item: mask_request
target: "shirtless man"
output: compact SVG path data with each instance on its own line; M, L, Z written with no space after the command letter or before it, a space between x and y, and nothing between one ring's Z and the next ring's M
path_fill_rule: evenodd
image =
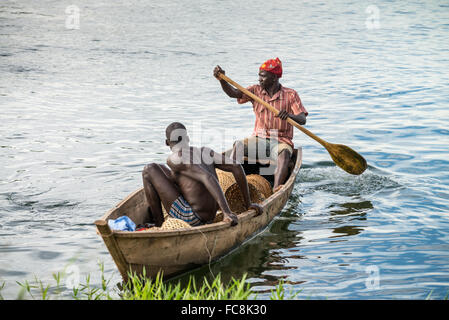
M177 218L185 221L191 225L196 226L211 222L214 220L217 211L220 207L224 215L223 221L230 222L232 226L238 224L238 219L231 211L219 183L215 170L217 168L224 171L232 172L235 179L241 191L247 208L256 210L258 214L262 214L262 207L250 201L249 189L244 171L241 165L232 160L205 147L199 148L189 146L189 139L184 125L178 122L173 122L166 129L166 145L170 147L172 153L167 160L168 167L154 163L146 165L142 173L145 193L149 207L150 218L157 226L161 226L164 220L161 203L171 217Z

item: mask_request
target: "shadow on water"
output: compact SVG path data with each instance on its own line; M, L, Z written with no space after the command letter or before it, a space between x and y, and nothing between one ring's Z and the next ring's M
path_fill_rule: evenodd
M289 226L295 219L285 219L277 219L261 234L248 241L229 254L210 265L205 265L193 271L170 280L176 282L179 280L183 283L187 283L188 279L192 274L197 279L201 279L205 277L210 280L220 272L224 283L229 281L233 278L239 279L245 274L253 285L258 285L262 284L270 286L275 286L279 280L279 276L273 276L268 274L264 274L265 271L273 269L280 270L286 270L294 267L284 266L285 261L281 254L277 251L281 249L292 248L296 247L297 237L296 239L297 232L289 230Z
M360 202L355 202L339 204L332 205L331 207L338 207L338 209L336 210L330 210L330 214L335 216L346 215L354 214L359 215L364 217L365 216L365 212L370 210L374 208L371 202L372 201L362 201Z

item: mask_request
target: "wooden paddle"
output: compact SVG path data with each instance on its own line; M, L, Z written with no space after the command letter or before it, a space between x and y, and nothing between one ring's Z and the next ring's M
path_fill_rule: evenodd
M334 163L345 171L351 174L358 175L362 174L367 169L367 162L362 156L349 147L341 144L333 144L325 141L306 129L290 118L288 118L287 121L307 135L321 144L329 153ZM258 102L262 104L276 115L280 112L275 108L240 85L222 73L219 73L219 78L224 80L238 89L243 93Z

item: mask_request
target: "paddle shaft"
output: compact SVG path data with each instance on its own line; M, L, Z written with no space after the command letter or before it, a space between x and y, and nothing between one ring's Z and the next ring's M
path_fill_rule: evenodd
M352 149L345 145L329 143L318 137L314 134L300 125L291 118L287 118L287 122L294 126L313 139L320 143L329 153L335 164L347 172L351 174L359 175L365 171L367 167L367 162L363 157ZM268 103L261 99L226 76L222 73L219 73L219 78L234 86L242 92L256 101L262 104L276 115L278 115L279 111Z
M276 115L278 115L279 111L268 103L252 93L248 90L237 83L222 73L219 73L219 77L225 81L229 83L241 91L241 92L250 97L254 100L262 104ZM297 123L297 122L290 118L287 119L287 122L294 126L310 137L318 142L325 147L327 147L328 143Z

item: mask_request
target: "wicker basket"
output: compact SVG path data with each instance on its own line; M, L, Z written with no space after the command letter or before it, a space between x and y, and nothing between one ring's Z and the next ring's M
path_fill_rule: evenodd
M252 185L255 186L258 191L262 193L265 199L266 198L270 197L273 193L270 182L262 176L256 174L252 174L247 176L248 185Z
M244 212L247 210L240 188L237 184L233 184L227 189L225 193L224 193L231 211L237 214ZM252 203L259 203L266 199L258 189L255 186L248 183L250 198Z
M223 171L218 169L216 169L216 171L220 186L224 193L225 193L227 189L231 186L236 183L236 181L232 173L230 172Z
M169 215L165 209L164 205L161 202L162 214L163 212L164 221L161 227L155 227L151 229L154 230L170 230L182 228L191 228L191 226L186 222L182 220L174 218L170 216Z
M189 228L193 227L191 226L186 222L182 220L170 217L166 217L161 227L155 227L151 229L154 230L171 230L183 228Z
M168 219L166 218L169 217L169 216L166 210L165 209L164 205L161 203L162 212L164 219Z
M216 169L216 171L220 185L227 201L232 212L238 214L246 211L246 207L244 203L244 200L239 187L236 182L232 173ZM254 174L247 176L247 179L250 195L251 202L255 203L259 203L263 201L272 194L270 183L264 178L262 176ZM222 213L221 215L221 219L218 214L214 221L222 221Z
M216 169L217 176L222 189L231 211L237 214L244 212L247 210L239 187L232 173ZM273 194L270 183L262 176L255 174L247 175L247 180L249 189L251 202L256 203L260 203ZM161 205L163 214L165 221L161 227L156 229L163 230L171 230L181 228L190 228L191 226L187 223L179 219L176 219L169 216L163 205ZM219 210L216 215L214 222L220 222L223 218L223 214L221 210Z
M222 211L220 210L218 210L215 217L213 221L213 223L220 222L222 221L224 216Z

